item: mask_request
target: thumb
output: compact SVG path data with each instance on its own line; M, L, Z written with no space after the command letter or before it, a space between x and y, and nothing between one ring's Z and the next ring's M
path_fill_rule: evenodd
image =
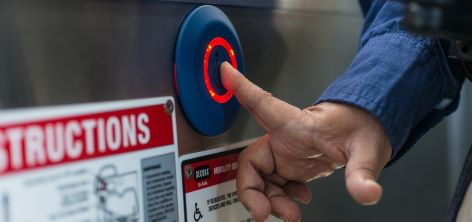
M390 150L389 146L381 147L370 144L363 143L364 146L355 147L353 148L346 166L346 186L351 196L359 203L363 205L374 205L382 198L383 189L377 181L378 176L388 160L389 152L385 150Z

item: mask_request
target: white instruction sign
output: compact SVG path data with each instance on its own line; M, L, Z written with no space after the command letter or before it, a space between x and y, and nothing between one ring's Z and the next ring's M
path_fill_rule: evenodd
M254 221L248 212L243 206L240 201L236 191L236 178L238 166L238 160L240 152L250 143L245 142L227 147L186 155L181 157L181 169L183 185L184 199L184 204L183 208L186 222L217 222L221 221L236 222L252 222ZM276 218L271 216L268 221L281 221Z
M172 96L157 98L52 107L11 110L0 112L0 222L99 222L130 221L137 222L160 221L178 221L178 186L176 166L177 158L177 143L175 115Z

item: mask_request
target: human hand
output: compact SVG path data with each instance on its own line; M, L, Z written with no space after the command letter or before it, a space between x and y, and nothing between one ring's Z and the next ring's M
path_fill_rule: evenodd
M391 154L391 146L380 122L367 112L351 106L337 103L323 103L302 110L276 98L252 83L225 61L221 67L223 85L234 94L243 107L247 109L267 133L243 151L240 156L237 179L237 188L240 199L244 206L249 210L256 221L264 221L272 214L286 221L300 221L301 217L300 209L294 200L304 203L309 203L311 199L311 193L305 182L330 175L333 171L345 166L345 177L347 189L352 197L360 204L369 205L377 203L382 195L382 188L376 181L381 171L390 158Z

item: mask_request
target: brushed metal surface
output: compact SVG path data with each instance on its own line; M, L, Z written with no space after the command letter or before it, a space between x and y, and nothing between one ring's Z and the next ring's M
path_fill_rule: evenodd
M176 2L187 3L214 4L218 5L239 6L248 7L269 8L286 10L307 11L320 13L324 12L340 14L356 15L360 15L358 1L332 0L253 0L249 1L231 0L159 0L165 2Z
M99 1L50 1L45 2L25 1L13 1L10 5L5 26L10 40L2 43L9 49L1 54L11 60L6 66L12 68L0 75L6 85L2 89L8 91L1 99L2 108L40 106L175 95L172 80L175 39L181 22L187 13L197 5L165 2ZM276 11L250 8L221 7L233 21L240 36L247 63L247 77L288 101L298 105L308 106L331 80L346 67L354 53L357 31L362 19L358 17ZM210 138L200 136L188 124L177 105L180 152L183 154L260 136L259 128L242 113L235 127L222 136ZM305 91L291 91L296 87Z
M5 0L0 2L0 108L5 109L153 97L175 95L172 78L175 38L181 22L187 13L196 6L195 1L178 2L168 1L107 1L103 0L65 1ZM262 5L240 4L235 1L217 1L233 22L239 34L244 52L248 78L279 97L301 108L311 105L327 85L346 69L356 52L362 18L354 1L330 0L307 1L295 0L266 1L259 0L254 2ZM386 186L384 200L374 208L360 207L351 200L344 187L343 171L339 171L329 178L320 180L310 184L314 193L313 203L303 208L303 221L441 221L447 210L447 195L448 191L446 149L447 145L444 139L446 132L444 125L440 125L429 134L404 158L396 165L386 170L380 181ZM263 132L245 111L241 111L235 124L226 134L212 138L202 137L190 127L177 104L177 117L180 154L195 152L260 136Z

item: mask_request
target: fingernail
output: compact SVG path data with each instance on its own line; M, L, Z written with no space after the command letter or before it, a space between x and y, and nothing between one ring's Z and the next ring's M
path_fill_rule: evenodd
M373 201L375 202L362 203L363 206L372 206L378 203L378 201Z
M295 197L294 200L301 203L306 204L310 203L310 200L304 201L300 199Z
M377 199L370 202L366 202L362 204L365 206L371 206L376 204L380 201L381 197L382 196L378 197L377 198ZM365 181L364 179L364 184L372 186L378 186L380 185L376 182L370 179L366 179Z

